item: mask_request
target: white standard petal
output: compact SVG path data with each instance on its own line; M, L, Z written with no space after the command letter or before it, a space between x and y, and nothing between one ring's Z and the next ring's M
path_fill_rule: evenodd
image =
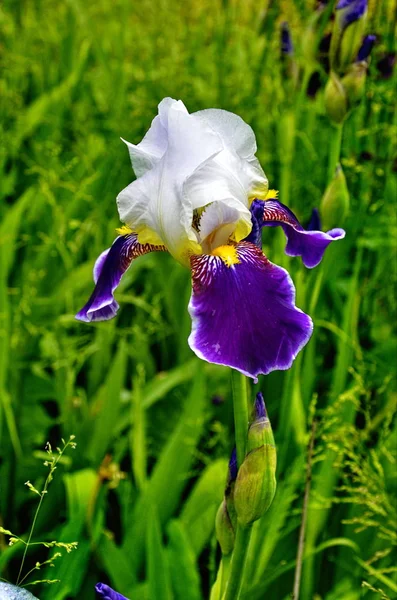
M183 184L201 164L222 150L223 146L220 136L202 121L193 118L187 112L182 102L168 102L159 106L161 124L167 131L167 148L155 165L119 194L117 201L121 220L127 223L137 233L140 243L148 242L156 244L163 243L175 257L183 262L187 261L186 255L191 249L191 243L197 244L197 234L192 226L193 216L193 209L189 195L183 194Z
M160 103L158 107L158 115L154 118L148 131L140 143L136 145L129 142L121 138L126 144L128 148L133 169L137 178L143 175L157 164L166 151L168 144L168 114L170 110L180 110L187 114L187 110L182 101L177 101L171 98L165 98Z
M247 196L251 200L256 197L260 198L264 198L268 190L268 181L258 160L255 155L257 148L255 135L251 127L239 116L227 111L219 109L209 109L193 113L194 117L205 122L217 133L221 136L224 146L224 152L218 155L216 160L220 163L227 169L232 171L235 176L239 178L246 191Z

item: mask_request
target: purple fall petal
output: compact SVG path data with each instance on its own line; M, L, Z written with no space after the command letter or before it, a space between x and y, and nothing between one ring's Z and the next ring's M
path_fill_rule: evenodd
M271 263L253 243L241 242L235 246L239 263L227 266L220 256L199 255L191 257L193 290L189 305L189 312L192 318L192 331L188 341L191 348L199 357L210 362L229 366L256 380L259 374L266 374L277 369L284 370L290 368L295 357L312 335L312 323L311 318L295 306L295 289L287 271Z
M94 266L93 274L95 285L94 291L86 304L76 316L77 320L88 322L108 320L114 317L118 310L119 306L114 297L114 292L120 282L123 275L130 265L132 260L143 254L153 251L160 251L166 249L161 246L153 246L149 244L139 244L135 234L117 237L112 246L100 254Z
M345 238L345 230L338 228L333 229L327 232L315 231L308 231L303 228L294 214L284 205L280 202L276 200L263 201L259 200L254 200L251 207L251 212L253 216L258 222L262 220L264 226L281 226L285 233L287 238L286 254L290 256L301 256L305 267L312 268L319 264L328 245L333 241L339 240Z
M126 597L119 593L114 591L114 590L105 584L101 583L97 583L95 587L97 597L101 600L128 600Z

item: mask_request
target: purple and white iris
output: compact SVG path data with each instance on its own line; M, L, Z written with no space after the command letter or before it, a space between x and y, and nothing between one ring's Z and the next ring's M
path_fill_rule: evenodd
M295 306L295 289L287 271L271 263L262 252L261 234L264 226L282 226L287 238L286 254L300 257L309 269L319 263L328 244L345 236L343 229L333 229L327 233L305 230L292 212L269 192L267 179L255 155L257 147L254 132L240 117L227 111L211 109L189 114L182 102L167 98L159 104L159 111L146 135L138 146L126 142L137 179L121 192L117 199L120 218L125 224L111 247L100 255L94 266L95 289L89 300L75 318L87 322L100 321L114 317L119 307L113 295L124 273L136 257L151 251L168 251L181 263L192 270L192 293L188 309L192 319L192 331L188 341L191 348L200 358L213 363L230 366L253 378L276 369L288 369L299 351L309 340L312 330L312 319Z

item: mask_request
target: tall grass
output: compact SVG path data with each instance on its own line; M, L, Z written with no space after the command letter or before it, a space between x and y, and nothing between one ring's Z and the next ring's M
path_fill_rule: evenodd
M238 113L256 129L258 155L271 184L305 223L327 187L331 129L323 108L324 68L309 51L330 28L330 8L310 30L313 6L304 0L276 2L186 0L97 1L5 0L0 8L0 128L0 523L26 539L36 506L22 484L28 479L38 485L43 478L42 450L47 440L54 446L74 433L79 446L54 483L36 522L35 534L40 540L79 541L79 549L49 568L44 578L61 580L60 584L38 588L34 593L44 600L90 599L97 580L107 581L132 600L196 600L209 597L219 558L214 535L214 516L222 497L227 461L234 439L230 384L228 370L199 362L187 347L190 322L186 309L190 291L189 273L165 254L141 256L126 274L117 294L122 308L116 320L89 326L73 320L90 291L93 260L113 241L118 223L114 197L132 178L127 152L119 137L139 142L164 95L183 99L190 111L216 106ZM271 261L288 267L297 287L298 306L311 311L316 327L314 336L289 373L275 372L260 381L275 434L279 457L278 490L272 508L254 527L244 586L245 600L291 597L304 490L308 438L313 418L318 420L302 577L301 599L396 598L395 513L392 499L396 492L395 355L396 124L393 109L395 78L383 80L376 66L385 52L393 49L395 1L370 3L369 30L378 36L363 102L349 117L344 128L341 157L352 201L344 241L330 248L322 268L309 272L284 255L278 232L267 230L264 251ZM279 25L286 18L291 26L301 83L317 71L323 87L313 99L289 79L279 54ZM23 549L0 536L0 575L15 582ZM33 565L47 556L33 549L26 559Z

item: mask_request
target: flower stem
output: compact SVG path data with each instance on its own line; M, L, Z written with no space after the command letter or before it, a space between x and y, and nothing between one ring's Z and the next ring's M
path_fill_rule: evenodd
M231 568L230 575L225 595L223 600L238 600L240 594L247 554L247 553L252 531L252 524L245 527L238 524L236 533L235 544L232 557Z
M236 446L237 460L238 467L240 467L245 457L246 444L247 440L248 422L249 421L248 414L247 384L245 376L234 370L232 370L232 382L233 402Z
M245 458L248 426L248 407L247 384L245 376L232 369L232 383L236 446L237 460L239 468ZM230 575L227 584L224 600L238 600L243 578L244 570L250 538L251 537L252 525L243 527L239 524L237 526L235 542L230 569Z
M337 164L340 162L340 157L342 138L343 128L343 124L339 124L332 127L332 134L330 140L329 156L328 165L328 183L331 181L334 175Z
M231 555L226 555L222 557L221 568L221 577L220 598L222 598L225 591L226 586L229 576L231 559Z

